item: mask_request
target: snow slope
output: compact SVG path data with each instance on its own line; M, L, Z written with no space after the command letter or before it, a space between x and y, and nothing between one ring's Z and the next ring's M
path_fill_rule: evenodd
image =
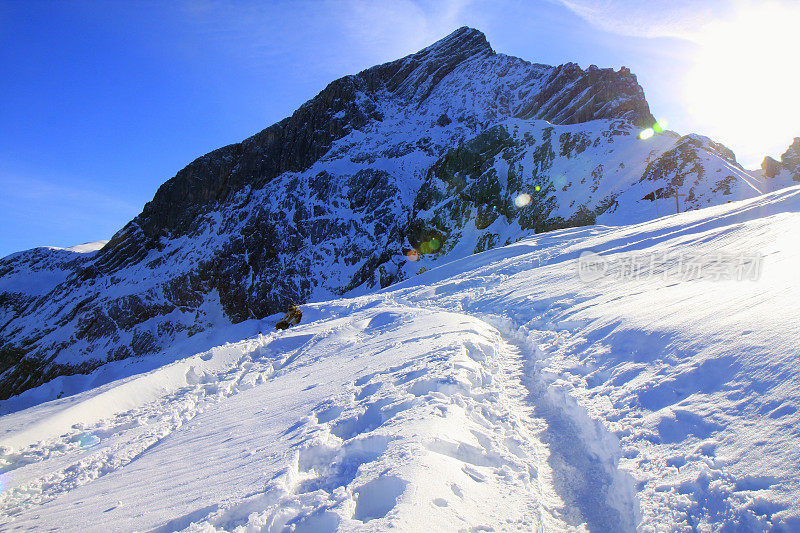
M759 197L626 226L592 226L554 231L439 266L377 293L305 305L302 325L280 332L272 330L276 317L242 323L218 334L233 339L248 328L256 333L139 374L119 360L96 371L119 370L119 379L98 388L1 416L3 491L0 495L0 521L4 529L198 531L557 530L626 531L797 530L800 526L799 364L800 294L796 282L800 251L794 232L800 223L800 186ZM693 270L676 270L690 258L715 266L742 254L763 258L757 279L710 279ZM605 258L605 272L591 280L578 275L578 259L588 250ZM650 259L650 271L632 277L625 269L629 257Z

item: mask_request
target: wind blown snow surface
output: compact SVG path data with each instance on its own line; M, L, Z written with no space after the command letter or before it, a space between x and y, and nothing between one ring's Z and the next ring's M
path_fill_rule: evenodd
M304 305L303 323L284 332L272 329L277 317L244 323L215 333L232 341L184 358L128 360L105 364L102 376L59 377L104 383L97 388L37 405L52 389L41 387L24 392L0 419L2 482L0 521L4 530L275 531L373 531L390 529L435 531L552 530L630 531L793 530L800 528L799 341L800 186L759 197L628 226L594 226L550 232L440 266L377 293ZM732 257L760 257L760 271L745 279L673 274L688 255L716 266ZM579 260L587 250L600 255L605 268L596 276L579 276ZM650 258L649 272L634 276L624 271L629 257Z

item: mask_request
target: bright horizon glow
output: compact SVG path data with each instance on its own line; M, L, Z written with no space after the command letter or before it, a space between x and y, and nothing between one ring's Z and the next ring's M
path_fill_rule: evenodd
M750 144L765 156L763 145L768 145L768 153L781 154L798 133L800 125L800 106L797 89L800 84L800 72L797 68L796 58L800 45L797 30L800 25L800 7L777 3L768 3L759 5L748 4L742 5L733 18L709 23L694 39L699 44L699 49L687 74L684 98L689 112L697 122L709 125L704 134L726 145L741 146ZM753 158L755 154L744 154L737 150L737 155Z

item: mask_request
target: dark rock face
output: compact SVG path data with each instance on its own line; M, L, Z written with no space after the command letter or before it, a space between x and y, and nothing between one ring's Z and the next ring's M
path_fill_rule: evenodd
M291 116L240 143L221 148L197 159L160 187L152 201L145 205L143 212L118 233L101 252L94 266L101 272L108 273L140 259L144 250L157 247L160 237L174 237L191 233L196 215L209 205L229 199L232 194L246 186L257 190L281 173L305 170L327 152L334 141L374 120L383 120L375 101L375 94L384 90L399 100L418 105L426 99L441 80L465 61L495 54L481 32L468 28L461 28L441 41L413 55L336 80ZM626 118L633 124L647 126L655 122L635 76L624 67L618 72L593 66L584 71L577 64L570 63L551 69L540 90L522 103L515 117L543 119L556 124L574 124L602 118ZM450 120L445 113L439 119L439 125L447 125Z
M610 69L600 69L593 65L584 71L576 63L568 63L554 69L544 81L544 88L518 111L517 116L524 118L536 118L543 119L555 124L575 124L601 118L624 118L633 124L642 127L650 127L656 122L650 111L641 87L629 69L622 67L617 73Z
M709 201L708 195L704 195L701 191L709 188L716 198L734 195L733 187L738 183L738 179L727 170L716 176L707 176L707 169L704 159L706 153L713 153L723 160L736 165L735 153L723 145L697 135L687 135L679 139L674 147L649 163L639 183L654 182L662 186L653 188L654 199L669 199L678 194L684 198L679 200L682 211L701 208Z
M773 178L780 172L781 168L781 164L773 158L769 156L766 156L761 165L761 167L764 172L765 176L769 178Z
M774 178L780 174L784 173L793 181L800 182L800 137L795 137L793 142L782 156L780 163L771 157L767 156L762 163L761 167L764 173L767 178Z
M705 171L698 153L699 144L693 139L684 137L680 139L676 146L649 164L640 180L659 181L663 175L671 175L672 179L667 183L667 187L662 191L660 196L667 197L675 193L676 189L684 184L684 176L690 173L695 173L703 175Z
M0 400L61 376L88 372L107 362L161 352L211 328L285 311L288 304L387 286L420 270L406 263L409 250L428 259L485 250L539 231L593 223L597 216L614 208L620 193L645 174L647 180L664 180L660 173L671 172L669 179L691 167L703 172L717 161L736 162L732 155L712 143L681 140L693 157L677 154L657 162L661 154L674 148L670 137L652 148L640 145L634 134L655 122L635 77L626 69L582 69L574 64L550 67L495 53L480 31L464 27L420 52L334 81L290 116L247 139L198 158L161 186L151 202L98 252L83 254L63 250L37 249L0 259ZM530 202L518 205L522 193L530 195Z
M800 181L800 137L795 137L793 142L781 158L781 163L784 168L787 169L793 181Z
M555 213L560 203L554 194L556 187L570 188L567 184L554 179L551 173L557 150L564 154L570 153L571 134L562 134L559 141L554 136L552 127L542 129L540 139L515 138L506 128L498 126L484 132L461 146L449 151L432 166L427 180L421 188L414 205L416 217L412 223L409 241L417 249L433 237L443 244L437 253L446 254L463 241L462 234L470 226L477 230L486 230L498 221L504 226L516 223L520 228L530 233L591 224L609 205L597 199L590 208L580 204L568 218ZM478 252L510 241L501 242L499 234L487 230L478 239L474 251ZM517 196L527 194L526 204L518 203ZM498 167L508 169L498 173ZM594 178L600 180L596 172Z

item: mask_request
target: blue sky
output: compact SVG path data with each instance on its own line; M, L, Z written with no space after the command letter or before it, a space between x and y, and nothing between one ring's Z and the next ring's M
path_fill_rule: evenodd
M688 2L589 0L396 2L338 1L253 2L216 0L161 2L30 2L0 1L0 217L0 256L38 245L67 246L111 237L151 199L158 186L193 159L217 147L242 140L287 115L337 77L414 52L464 24L481 29L497 51L552 65L574 60L582 66L629 67L639 76L655 116L668 118L671 130L714 134L687 110L678 86L698 45L691 32L711 18L727 16L731 2L708 2L701 13ZM757 165L765 151L747 145L744 162ZM742 159L741 146L731 146Z

